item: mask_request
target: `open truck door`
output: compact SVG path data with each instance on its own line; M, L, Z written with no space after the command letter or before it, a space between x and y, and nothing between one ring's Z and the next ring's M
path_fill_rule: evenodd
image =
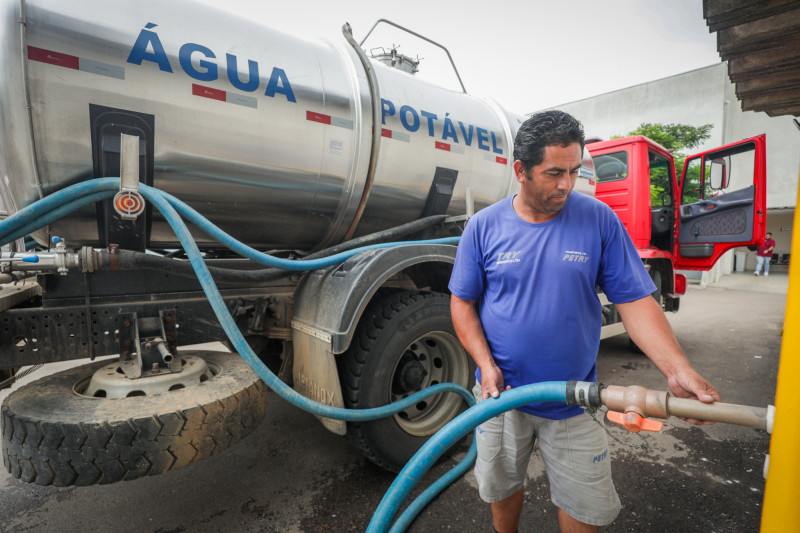
M691 270L709 270L723 253L735 247L757 245L764 236L766 225L766 171L765 134L691 156L686 159L680 184L680 202L678 216L678 234L674 253L676 269Z

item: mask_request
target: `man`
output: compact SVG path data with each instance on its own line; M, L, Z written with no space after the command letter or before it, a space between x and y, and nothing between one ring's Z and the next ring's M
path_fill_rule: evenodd
M620 220L606 205L586 195L571 194L582 160L584 133L579 121L559 110L535 114L522 125L515 139L514 169L520 192L481 211L470 220L461 239L450 285L452 319L459 339L477 364L476 400L495 398L504 390L531 383L555 380L596 381L596 362L602 318L596 286L616 305L630 336L666 377L674 395L709 402L721 400L718 392L691 367L677 343L660 305L649 295L656 290ZM560 531L597 531L597 526L612 523L621 506L612 481L605 430L578 407L556 402L529 405L492 419L476 429L479 455L475 468L481 498L490 503L496 532L509 533L517 530L524 497L525 470L536 439L551 485L551 499L557 507Z
M769 264L776 244L772 237L772 233L767 231L763 244L757 249L757 265L754 274L758 277L763 265L764 276L768 276Z

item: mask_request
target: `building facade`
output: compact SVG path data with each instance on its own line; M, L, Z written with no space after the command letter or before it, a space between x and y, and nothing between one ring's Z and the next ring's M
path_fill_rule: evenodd
M728 76L726 63L719 64L554 107L570 113L583 122L588 137L608 138L626 135L643 123L684 124L693 126L712 125L711 136L696 152L702 151L764 133L767 145L767 231L772 232L780 262L771 266L771 271L787 271L790 251L794 211L796 207L800 166L800 130L793 119L787 116L773 118L762 112L743 112ZM734 251L726 254L709 273L686 272L688 277L700 280L702 284L713 282L734 269ZM744 248L734 250L746 254L745 271L752 271L756 265L755 252Z

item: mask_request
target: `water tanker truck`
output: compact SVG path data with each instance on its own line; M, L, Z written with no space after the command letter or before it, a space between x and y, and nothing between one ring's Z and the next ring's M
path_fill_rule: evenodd
M267 395L264 384L237 353L178 348L231 338L228 319L251 351L297 394L331 406L357 408L381 407L438 384L470 385L474 366L455 336L449 314L448 280L456 249L454 241L472 213L515 192L513 137L524 118L489 100L430 84L407 72L408 59L393 52L369 58L345 25L341 41L306 41L206 6L183 1L98 4L85 0L1 0L0 5L0 174L0 195L5 213L0 261L0 381L7 385L21 367L87 358L103 359L60 372L14 390L2 405L4 465L16 478L47 485L107 483L161 473L213 455L246 436L265 414ZM742 165L730 165L731 156L762 150L763 138L698 157L700 173L692 204L681 206L680 194L671 196L662 249L648 258L671 263L664 291L676 297L672 254L688 253L697 269L737 242L750 242L763 225L763 193L752 178L764 165L752 156L750 184L720 196ZM381 421L346 421L319 416L326 428L349 439L374 463L397 472L427 439L464 408L458 395L434 394ZM739 233L708 232L700 221L720 213ZM587 155L577 190L594 194L594 165ZM216 283L220 298L209 300L197 260ZM170 208L191 222L185 232L174 229ZM673 170L671 190L681 189ZM605 163L621 156L611 149Z

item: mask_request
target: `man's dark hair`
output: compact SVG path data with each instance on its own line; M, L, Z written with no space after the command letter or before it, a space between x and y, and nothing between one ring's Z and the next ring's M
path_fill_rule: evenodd
M514 159L521 161L526 171L541 163L544 157L545 147L557 145L565 147L576 142L580 144L582 151L585 145L584 138L584 131L580 122L572 116L562 111L556 110L551 110L534 114L523 123L516 134L514 145Z
M772 233L770 232L768 232L765 234L771 237L772 235Z

